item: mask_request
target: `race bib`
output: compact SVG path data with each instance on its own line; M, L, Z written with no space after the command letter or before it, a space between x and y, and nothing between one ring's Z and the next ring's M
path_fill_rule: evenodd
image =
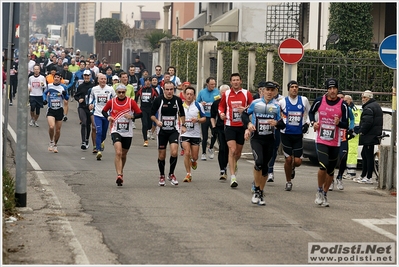
M150 102L151 94L152 93L144 92L146 93L142 93L142 102Z
M194 130L194 123L191 121L185 121L185 123L187 131L191 131Z
M206 103L204 107L204 111L207 113L211 111L211 107L212 103Z
M301 121L302 113L298 111L289 111L288 113L287 124L290 125L295 126L299 126Z
M239 111L239 107L243 104L242 103L241 101L233 101L231 102L232 108L232 121L235 122L239 122L243 121L241 119L241 115Z
M56 109L61 107L61 101L57 99L52 100L50 102L50 106L51 108L55 108Z
M116 130L118 133L122 133L129 132L129 122L127 121L117 121L116 124Z
M162 119L162 125L163 123L162 128L164 130L171 130L175 129L175 117L173 116L163 116Z
M257 131L259 135L267 135L272 134L272 126L270 124L269 119L258 119L257 122Z
M97 103L102 104L106 104L107 100L108 100L108 96L106 95L100 94L98 95L97 96Z
M336 128L334 125L322 124L321 123L320 130L320 139L323 140L329 141L333 140L335 136Z

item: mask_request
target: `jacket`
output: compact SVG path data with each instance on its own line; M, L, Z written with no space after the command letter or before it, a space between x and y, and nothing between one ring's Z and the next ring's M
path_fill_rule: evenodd
M375 99L372 98L362 106L362 113L360 119L359 141L359 145L377 145L381 143L378 137L382 135L383 123L383 112L380 106Z

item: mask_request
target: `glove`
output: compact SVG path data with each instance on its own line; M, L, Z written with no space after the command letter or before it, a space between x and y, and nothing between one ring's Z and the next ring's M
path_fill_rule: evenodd
M306 124L303 124L302 128L302 132L303 134L307 133L309 128L309 124L308 123L304 123Z
M359 134L360 128L360 126L355 126L354 128L354 132L357 134Z
M281 119L277 122L276 127L278 129L285 129L286 126L282 119Z
M352 139L357 135L354 131L355 130L350 129L352 130L348 130L347 133L347 139L348 141Z
M217 133L216 128L217 127L215 127L211 128L211 130L212 136L216 136Z
M43 104L44 106L48 104L48 101L47 100L43 100Z

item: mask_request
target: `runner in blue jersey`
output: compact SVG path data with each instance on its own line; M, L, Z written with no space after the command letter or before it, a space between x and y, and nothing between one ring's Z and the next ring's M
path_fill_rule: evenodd
M58 148L57 146L60 135L61 128L64 115L64 101L69 99L66 86L63 84L61 84L61 75L58 71L54 75L54 79L53 83L49 84L47 88L43 93L43 104L48 106L46 115L49 127L49 133L50 141L48 151L58 153Z
M262 82L258 85L262 93L262 97L253 101L247 111L242 112L242 119L245 129L245 140L251 139L250 142L255 163L254 166L254 177L255 191L251 200L253 204L265 205L263 190L265 186L269 159L271 159L275 142L275 131L285 127L284 122L280 118L280 107L273 101L274 91L277 90L275 83L269 81L267 82ZM249 118L251 115L251 121Z
M215 88L216 84L216 79L212 77L208 77L206 81L207 86L199 92L196 101L200 103L204 108L206 118L205 122L201 124L202 140L202 153L201 160L206 160L206 150L208 139L208 133L210 128L212 131L211 116L211 108L212 104L215 100L219 98L220 92L218 88ZM208 150L210 159L214 159L214 150L213 148L216 141L216 135L212 135L211 138L210 145Z

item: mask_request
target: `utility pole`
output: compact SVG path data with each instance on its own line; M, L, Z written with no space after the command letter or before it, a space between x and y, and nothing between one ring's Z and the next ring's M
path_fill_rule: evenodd
M27 140L28 114L26 104L28 101L28 90L26 90L26 86L28 83L28 60L29 30L29 16L25 16L29 13L29 3L25 2L20 2L20 31L19 40L20 44L19 69L19 78L17 100L18 100L17 107L17 133L16 156L16 190L15 195L17 207L26 207L27 201Z

